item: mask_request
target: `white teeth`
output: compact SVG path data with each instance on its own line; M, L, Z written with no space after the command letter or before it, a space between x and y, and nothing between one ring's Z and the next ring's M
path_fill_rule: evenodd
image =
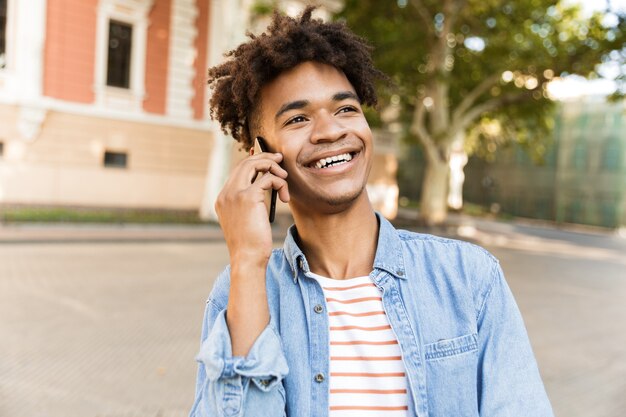
M337 165L342 164L348 162L353 159L351 153L344 153L344 154L332 156L331 157L323 158L316 162L315 166L319 169L328 167L330 165Z

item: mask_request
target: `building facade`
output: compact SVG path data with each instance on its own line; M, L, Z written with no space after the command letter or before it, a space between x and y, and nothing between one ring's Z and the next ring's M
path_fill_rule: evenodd
M244 40L246 28L263 25L263 17L254 16L254 0L0 0L0 205L103 207L131 209L199 210L203 218L214 218L213 203L238 154L233 139L224 136L216 124L208 120L208 90L206 86L206 69L223 60L223 54ZM389 171L386 155L378 155L373 182L395 185L395 171ZM289 15L298 13L307 2L291 0L280 2ZM322 18L341 7L341 1L327 0L318 13Z
M626 102L609 104L599 100L587 100L571 103L563 108L557 133L558 143L556 182L556 211L555 216L557 221L590 224L608 227L626 226Z
M196 209L200 203L213 141L206 113L205 71L208 66L209 28L209 2L204 0L3 0L2 8L5 16L2 66L0 70L0 202L6 204L181 209Z
M577 100L560 103L553 139L543 165L533 164L528 154L517 145L498 151L496 162L491 164L478 160L472 160L466 169L465 200L487 206L496 205L501 211L518 216L555 221L559 223L573 223L615 228L626 226L626 108L625 103L608 103L602 98L587 97Z

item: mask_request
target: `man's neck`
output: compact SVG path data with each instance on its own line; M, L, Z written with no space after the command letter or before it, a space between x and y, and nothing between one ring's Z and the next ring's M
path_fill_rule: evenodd
M378 221L365 192L363 197L349 208L341 212L332 214L311 213L301 214L294 211L294 217L298 233L299 243L307 258L311 271L320 275L337 279L345 279L368 275L372 269L376 251L378 238Z

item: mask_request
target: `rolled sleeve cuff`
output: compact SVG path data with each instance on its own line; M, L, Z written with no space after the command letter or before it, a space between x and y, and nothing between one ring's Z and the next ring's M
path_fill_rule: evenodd
M233 378L239 376L251 378L261 390L268 391L288 374L288 366L283 351L279 335L270 322L257 339L246 357L233 356L230 334L226 322L226 310L222 310L217 316L213 327L202 345L196 360L204 364L207 377L211 381Z

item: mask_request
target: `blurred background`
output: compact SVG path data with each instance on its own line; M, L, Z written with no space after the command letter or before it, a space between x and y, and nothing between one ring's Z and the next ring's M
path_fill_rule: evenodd
M267 25L274 8L295 16L310 2L269 0L0 0L0 417L186 416L193 400L195 365L203 307L215 276L229 260L212 206L231 168L245 153L209 119L206 70L224 59L223 54L245 40L246 30L259 34ZM478 242L499 257L523 313L556 416L626 416L626 241L626 0L316 0L318 18L343 21L371 42L376 65L389 75L391 82L379 84L380 106L366 112L375 137L374 165L367 189L375 207L400 227ZM274 233L278 247L291 220L287 206L282 205Z

